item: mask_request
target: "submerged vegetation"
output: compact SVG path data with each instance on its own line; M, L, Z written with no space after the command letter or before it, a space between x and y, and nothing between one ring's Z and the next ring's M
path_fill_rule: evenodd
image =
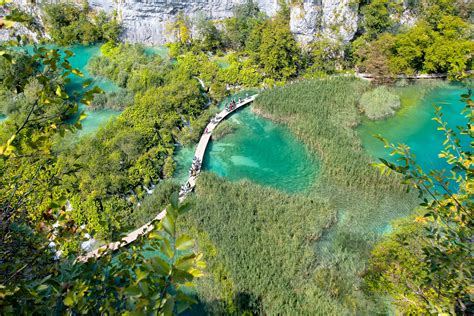
M218 125L218 127L213 131L212 135L212 139L214 140L218 140L226 136L227 135L232 134L237 128L237 124L231 121L227 120Z
M381 119L390 116L394 114L396 109L400 108L400 98L395 94L391 92L388 88L384 86L380 86L371 91L367 92L363 94L360 100L360 104L363 111L364 111L368 118L373 119Z

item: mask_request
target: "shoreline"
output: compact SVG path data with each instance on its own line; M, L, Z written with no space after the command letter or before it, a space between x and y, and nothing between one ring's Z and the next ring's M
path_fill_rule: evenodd
M400 79L415 80L438 79L447 79L450 75L447 73L423 74L416 74L410 75L402 74L391 76L379 76L368 73L362 73L356 72L354 75L359 78L365 80L369 80L369 81L377 79ZM470 75L474 74L474 70L468 70L470 71L466 71L466 74Z

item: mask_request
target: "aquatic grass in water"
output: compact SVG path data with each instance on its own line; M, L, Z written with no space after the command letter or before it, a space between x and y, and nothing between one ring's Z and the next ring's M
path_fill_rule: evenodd
M189 225L204 232L216 247L210 264L222 263L229 272L235 300L229 303L237 304L239 296L248 298L239 312L278 314L364 314L378 311L361 290L362 282L361 277L371 246L392 219L409 213L416 203L411 195L406 195L397 177L383 177L370 166L371 158L363 149L354 128L362 120L357 106L361 95L372 88L365 82L350 78L335 78L324 80L304 82L263 92L252 106L278 121L285 122L291 132L306 146L314 159L319 159L318 172L312 175L315 183L302 193L288 194L247 181L231 182L205 174L199 179L194 202L194 211L189 213ZM224 308L221 300L209 296L213 288L222 288L222 279L210 277L198 292L205 309ZM249 155L242 155L242 148L225 164L256 170L255 178L265 173L260 163L256 168L256 160L248 160ZM235 145L230 140L236 133L222 139L226 145L219 149L231 153ZM250 133L249 138L259 138L254 135Z
M366 116L370 119L375 120L384 118L390 116L394 114L396 109L400 108L400 100L399 96L390 91L387 87L381 86L374 89L363 94L360 101L360 105L364 112Z

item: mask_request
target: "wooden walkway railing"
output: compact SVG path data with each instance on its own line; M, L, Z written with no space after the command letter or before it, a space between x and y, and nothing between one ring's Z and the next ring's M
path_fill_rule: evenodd
M186 197L194 188L196 184L196 180L199 174L207 147L212 135L212 131L230 114L254 101L258 94L254 95L238 101L231 109L224 109L213 118L208 124L204 132L201 136L200 140L196 148L192 166L191 167L190 175L188 179L181 189L179 199L182 202ZM129 233L119 241L109 243L89 252L86 254L77 258L77 261L84 262L88 260L89 258L98 257L107 250L115 251L116 250L131 243L141 236L150 232L154 229L153 221L163 219L166 214L166 209L157 214L157 215L154 219L135 230Z

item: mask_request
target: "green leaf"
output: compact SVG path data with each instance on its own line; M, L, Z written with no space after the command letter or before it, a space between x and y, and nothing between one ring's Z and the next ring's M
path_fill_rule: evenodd
M71 57L75 55L72 51L68 50L64 50L64 52L67 58Z
M183 203L179 208L179 214L182 215L186 213L191 209L191 204L187 202L185 203Z
M179 202L179 197L177 192L174 192L171 196L170 201L172 206L176 209L178 208Z
M73 292L69 291L67 295L63 301L63 303L67 306L72 306L74 303Z
M125 294L129 296L130 297L137 297L141 295L141 291L138 286L130 286L125 290Z
M184 235L182 235L178 237L176 243L176 249L181 250L186 250L191 248L194 244L194 240L190 236Z
M194 258L190 258L186 259L183 259L176 262L175 267L178 269L185 271L187 271L193 267L194 263Z
M168 239L164 239L160 246L160 248L164 255L171 259L173 257L174 253L174 252L171 248L171 244L169 240Z
M176 305L177 305L177 313L180 314L184 312L185 311L190 308L190 304L188 303L183 301L179 301Z
M183 283L187 281L189 282L193 280L193 275L189 272L183 270L177 269L176 268L173 272L173 280L178 283Z
M43 291L48 289L48 286L46 284L42 284L38 286L36 290L39 292Z
M153 231L149 233L148 238L151 239L155 239L162 240L163 238L163 237L160 233L159 231L153 230Z
M91 79L87 79L89 80L85 80L82 85L83 88L86 88L90 86L90 84L94 81Z
M151 262L154 268L156 268L164 275L168 275L171 269L170 265L164 260L158 257L155 257L151 259Z
M162 221L163 228L164 228L166 232L173 236L175 235L175 223L173 218L167 214L163 220Z
M149 275L149 272L147 271L145 271L138 269L136 271L135 269L136 278L136 282L139 282L144 279Z
M76 69L72 69L71 72L76 75L80 77L83 77L83 74L80 70Z
M0 51L0 56L2 56L10 62L14 61L13 60L12 56L11 55L6 53L6 51Z
M173 297L168 297L163 307L162 311L165 316L169 316L173 315L173 311L175 302Z
M80 114L78 121L79 120L80 121L84 120L87 116L87 115L83 110Z

